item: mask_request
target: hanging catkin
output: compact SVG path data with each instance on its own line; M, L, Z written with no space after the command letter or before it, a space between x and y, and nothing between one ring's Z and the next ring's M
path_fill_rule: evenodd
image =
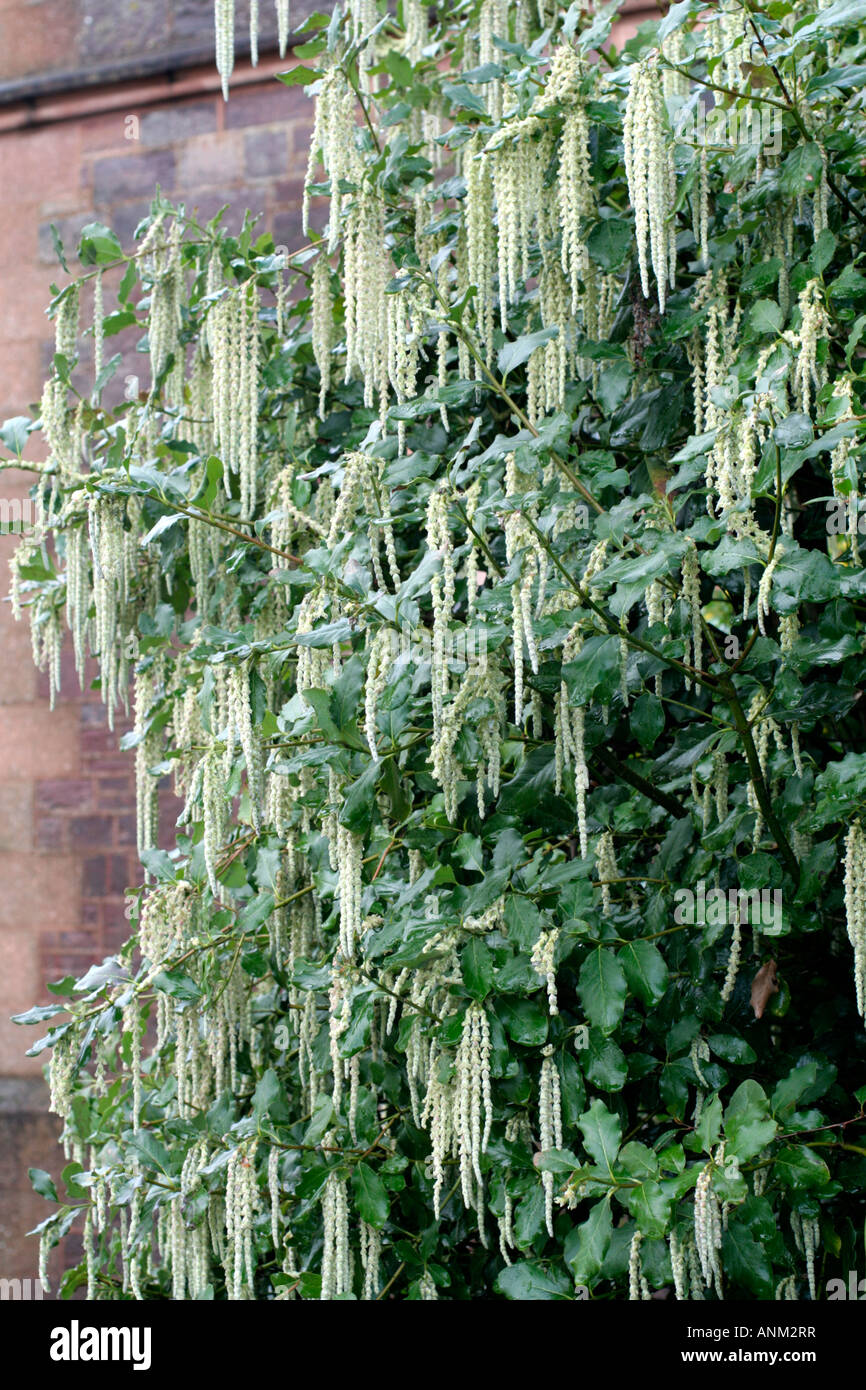
M561 1087L558 1070L553 1057L553 1046L547 1045L544 1049L539 1088L539 1137L542 1150L562 1147ZM542 1181L545 1197L545 1215L548 1234L553 1237L553 1214L555 1175L551 1172L542 1172Z
M252 519L257 503L257 461L259 328L259 303L255 280L250 280L243 294L240 325L241 339L240 344L241 356L240 389L237 407L240 418L237 464L240 486L241 516L244 520Z
M162 393L167 404L174 405L181 403L182 395L184 361L179 336L182 320L182 306L185 290L181 253L182 228L180 218L175 216L168 238L156 240L152 258L152 282L150 315L148 333L153 389L162 381Z
M320 156L330 184L330 205L328 255L333 253L339 241L344 194L341 190L341 184L355 179L360 173L355 145L355 96L341 68L335 64L328 69L323 79L316 99L314 124L305 179L302 224L304 234L309 235L310 186L313 182L317 161Z
M388 395L388 298L386 288L390 275L385 244L385 208L380 190L366 181L346 217L344 239L344 290L347 382L357 372L363 381L365 407L373 408L378 394L380 411L385 411Z
M561 265L571 293L571 312L576 315L582 302L584 288L588 287L592 274L592 267L585 243L585 224L594 212L589 145L590 128L581 87L582 69L576 54L569 45L563 44L556 48L544 95L545 104L559 102L566 108L559 151L559 166L557 187L558 213L561 230Z
M104 316L103 293L103 272L99 268L94 276L93 293L93 369L94 381L98 382L103 369L104 351Z
M250 0L249 31L251 58L251 63L254 68L258 63L259 15L259 0Z
M349 1215L347 1185L345 1180L332 1173L322 1191L323 1242L321 1300L332 1300L351 1292L351 1255L349 1243Z
M331 291L331 274L327 257L321 252L315 263L312 280L312 341L313 351L320 378L319 401L319 418L324 420L326 400L331 387L331 369L333 345L333 305Z
M216 67L222 81L222 91L224 100L229 101L229 83L234 67L234 44L235 0L215 0Z
M695 1189L694 1208L694 1238L704 1284L708 1287L715 1282L718 1288L721 1277L720 1250L722 1239L721 1211L712 1186L714 1164L711 1160L700 1172Z
M139 853L156 847L158 833L158 779L149 771L159 760L162 743L161 735L148 717L161 685L161 663L155 659L146 666L136 669L135 677L136 791L137 819L137 840Z
M480 1157L487 1147L492 1119L490 1067L490 1030L487 1015L482 1005L472 1003L466 1012L455 1063L456 1075L455 1127L460 1167L460 1177L465 1206L478 1210L480 1223L483 1186Z
M664 313L667 286L674 284L676 256L676 238L673 217L676 183L672 144L668 136L661 67L651 59L643 59L631 67L623 133L624 159L630 199L634 212L639 265L643 295L648 298L650 293L649 271L651 266L655 278L660 310Z
M477 133L467 143L462 153L462 169L467 188L464 215L467 284L478 288L474 297L475 329L489 363L493 355L494 311L493 281L497 258L494 216L494 192L491 162L483 153L483 142Z
M284 58L287 50L290 28L290 0L276 0L276 4L278 23L278 40L280 57Z
M861 823L858 818L852 823L845 840L844 894L847 932L854 954L854 972L856 1001L859 1014L866 1020L866 838Z

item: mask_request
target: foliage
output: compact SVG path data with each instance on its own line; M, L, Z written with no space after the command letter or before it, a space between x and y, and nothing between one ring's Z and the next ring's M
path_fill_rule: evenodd
M673 1284L677 1298L815 1297L829 1273L860 1267L866 1161L862 1137L866 904L863 678L866 583L858 537L865 388L864 4L731 3L705 24L687 0L617 50L608 42L617 7L540 7L541 25L499 0L438 10L406 0L368 31L369 9L310 20L300 77L319 99L310 186L313 224L330 194L330 229L287 257L249 222L237 237L157 198L130 256L104 226L84 230L80 276L54 295L58 350L40 413L48 457L37 469L40 525L16 557L15 600L31 614L37 658L56 668L67 611L83 675L89 650L110 713L132 674L143 887L132 895L129 945L17 1021L43 1024L68 1160L57 1207L40 1228L46 1248L83 1220L87 1257L63 1282L101 1298L510 1298L640 1298ZM152 385L118 401L113 335L141 336ZM156 848L157 788L172 773L182 805L173 849ZM17 418L1 436L18 460L33 423ZM77 330L89 285L96 288L95 329ZM91 340L98 374L91 387L80 354ZM721 120L700 133L707 91ZM103 283L118 302L102 319Z

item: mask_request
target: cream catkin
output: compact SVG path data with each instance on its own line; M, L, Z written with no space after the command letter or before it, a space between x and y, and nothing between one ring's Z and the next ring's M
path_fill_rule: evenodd
M817 1301L817 1291L815 1265L820 1239L820 1223L817 1217L803 1217L802 1222L802 1239L806 1265L807 1280L811 1299Z
M533 613L533 591L543 594L546 562L532 529L516 505L507 515L505 521L506 555L510 566L519 556L521 573L512 586L513 659L514 663L514 722L521 726L524 718L524 665L527 655L533 675L538 673L539 661ZM508 497L515 498L533 486L534 480L518 468L514 453L506 456L505 490Z
M241 1147L232 1149L227 1167L225 1224L227 1240L225 1266L227 1297L232 1301L254 1296L255 1268L253 1253L253 1227L259 1203L254 1160L258 1141L253 1141L248 1151Z
M344 195L340 187L341 183L353 180L359 173L357 152L355 146L355 96L341 68L334 63L327 71L321 82L316 101L313 133L311 139L305 183L302 223L304 234L309 235L310 184L311 186L319 155L330 181L330 211L327 248L329 256L336 249L339 239Z
M585 729L585 712L583 707L571 707L569 686L562 680L555 699L555 748L556 792L561 795L565 771L573 768L574 775L578 833L581 857L586 857L588 850L588 839L586 815L586 797L590 784L584 743ZM567 636L562 649L562 665L575 660L583 645L581 630L577 623Z
M552 1044L544 1047L539 1087L539 1137L542 1151L553 1148L558 1149L562 1147L561 1087L558 1069L554 1060ZM553 1216L555 1176L552 1172L542 1172L542 1182L545 1198L545 1216L548 1233L553 1238Z
M763 570L759 585L756 603L756 612L759 630L762 635L766 635L766 620L771 613L770 598L774 573L784 552L784 545L778 542L771 557Z
M380 628L374 636L370 649L365 690L365 733L370 750L374 759L379 762L379 754L377 746L376 720L377 704L386 686L391 665L394 633L388 628Z
M290 30L290 0L276 0L276 6L278 22L278 41L280 58L284 58L287 50Z
M203 842L205 865L209 885L215 898L221 896L216 874L219 856L225 835L227 810L224 761L213 743L205 753L202 766L201 796L202 800L204 829Z
M447 648L450 620L455 597L456 587L453 552L448 523L448 502L446 489L441 485L431 491L427 511L427 546L430 551L441 558L441 570L431 577L430 588L433 611L433 632L431 662L433 733L434 748L441 736L444 706L449 684L449 674L447 660Z
M547 991L549 1012L552 1017L558 1015L558 1009L555 967L555 955L560 932L558 928L540 932L531 954L531 964L533 969L545 982Z
M640 274L643 293L648 299L650 292L649 270L651 266L655 278L660 310L664 313L667 286L675 284L676 242L673 209L676 192L676 182L672 146L668 138L661 66L653 59L644 59L632 66L623 129L624 159L630 199L634 212Z
M182 321L182 304L185 293L185 283L181 256L182 228L180 218L174 217L169 235L156 240L150 262L152 284L148 339L150 355L153 394L160 382L164 400L171 405L178 405L182 402L183 372L183 352L179 338Z
M687 1245L683 1245L676 1230L671 1228L668 1239L675 1298L680 1302L689 1299L689 1288L687 1264Z
M158 762L162 746L161 734L151 718L152 707L161 690L162 672L159 660L153 660L148 664L135 670L135 713L136 759L135 764L137 823L137 841L139 852L155 848L158 834L158 780L149 770Z
M572 314L577 314L583 302L583 290L592 280L592 264L585 243L585 224L594 212L589 145L590 129L582 88L583 73L578 57L569 45L563 44L556 48L545 88L544 105L558 103L565 108L565 116L559 150L559 166L557 188L559 221L561 229L561 266L570 290Z
M228 687L231 728L229 748L235 737L241 748L246 768L251 817L254 829L258 831L261 826L261 808L263 792L263 754L252 714L250 686L251 670L247 663L231 668Z
M391 274L385 243L385 210L381 190L365 181L346 218L344 237L344 288L346 350L345 373L348 382L357 372L363 382L365 407L375 407L377 395L380 412L385 413L388 397L388 299L386 287Z
M480 1223L483 1186L480 1158L487 1146L492 1119L490 1068L490 1052L491 1048L489 1022L483 1006L473 1003L467 1008L455 1062L456 1086L454 1127L459 1158L461 1186L465 1205L478 1211Z
M619 871L615 855L613 835L608 829L601 833L596 844L595 850L597 869L602 895L602 909L605 916L610 915L613 908L613 901L611 889L612 883L619 878Z
M844 895L847 933L854 955L854 974L857 1010L866 1023L866 837L859 818L852 823L845 840Z
M104 358L104 316L103 293L103 271L99 269L95 272L93 287L93 318L92 322L93 342L93 367L94 381L98 383L102 373Z
M727 1003L734 991L738 974L742 948L742 934L739 907L735 907L732 928L732 937L729 958L726 973L721 992L721 999L723 1003Z
M229 83L234 67L234 46L235 0L215 0L216 67L221 79L224 100L229 101Z
M493 281L497 258L496 228L494 218L494 186L490 161L485 157L480 135L475 134L462 151L462 170L467 189L464 216L466 239L466 284L480 288L474 298L475 330L482 345L488 362L493 358L494 306Z
M321 1300L332 1300L351 1292L352 1275L349 1236L349 1214L347 1182L333 1173L323 1187L322 1208L324 1238L323 1242Z
M714 1168L723 1158L723 1145L719 1152L701 1171L695 1188L694 1209L694 1238L704 1284L709 1287L714 1283L719 1289L721 1278L720 1250L722 1239L721 1209L712 1187Z
M805 415L810 413L813 393L820 389L826 380L827 370L825 365L819 361L818 345L827 338L830 328L830 321L823 303L821 282L812 278L799 294L798 305L801 326L795 334L787 335L798 351L792 375L792 384L797 395L799 408Z
M257 500L257 447L259 376L259 310L258 291L253 278L242 295L241 332L241 354L239 399L235 407L240 412L240 426L236 469L239 475L241 511L241 518L249 521L255 512Z
M325 255L321 253L315 262L312 281L312 341L313 351L320 378L319 407L319 417L324 421L326 400L331 386L331 371L333 344L333 305L331 291L331 275L329 263Z
M353 959L355 941L360 934L361 920L363 837L349 830L344 825L337 825L337 865L339 877L340 941L341 953L346 961Z
M251 63L254 68L258 63L259 13L259 0L250 0L249 28L249 32L251 56Z
M703 637L701 599L701 575L697 548L694 542L690 540L682 560L682 597L689 610L691 626L691 647L686 652L686 663L692 665L696 671L700 671L702 666L702 649ZM691 678L686 678L686 689L690 688Z
M208 340L213 361L212 384L212 407L215 442L222 457L226 495L231 493L231 474L238 475L242 518L249 521L256 507L258 483L257 468L260 327L258 293L255 282L237 289L226 288L210 309L208 317Z
M377 1228L363 1221L360 1224L360 1251L362 1267L364 1272L363 1288L361 1297L365 1301L375 1300L381 1283L380 1272L380 1262L382 1250L382 1237Z
M636 1228L630 1242L628 1267L629 1287L629 1301L638 1301L642 1299L640 1248L642 1240L642 1232Z

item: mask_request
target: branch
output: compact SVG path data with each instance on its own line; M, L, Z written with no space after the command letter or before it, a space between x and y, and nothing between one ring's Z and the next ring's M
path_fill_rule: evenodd
M658 788L611 753L609 749L598 746L593 751L590 757L590 762L595 758L619 777L656 804L678 819L686 818L689 813L673 796Z

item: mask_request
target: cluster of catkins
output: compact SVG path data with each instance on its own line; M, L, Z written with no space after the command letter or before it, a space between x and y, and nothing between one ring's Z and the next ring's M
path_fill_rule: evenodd
M236 0L214 0L216 68L221 78L224 99L229 100L229 86L235 60L235 18ZM278 39L280 56L284 57L288 46L290 17L290 0L275 0L278 24ZM258 62L259 31L259 0L250 0L249 42L253 66Z
M649 272L651 267L655 279L660 310L664 312L667 286L675 283L676 257L676 226L672 215L676 196L676 174L673 157L673 146L668 134L661 65L653 57L634 64L631 69L623 132L624 158L630 199L634 212L641 283L644 296L649 298L650 290Z

